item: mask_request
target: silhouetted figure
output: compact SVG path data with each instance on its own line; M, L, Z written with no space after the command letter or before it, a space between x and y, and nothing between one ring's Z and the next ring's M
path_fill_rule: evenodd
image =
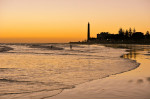
M70 50L72 50L72 45L70 43Z

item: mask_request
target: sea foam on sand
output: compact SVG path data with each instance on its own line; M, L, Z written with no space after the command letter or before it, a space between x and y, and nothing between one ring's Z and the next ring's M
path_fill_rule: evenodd
M150 97L150 71L149 63L150 65L150 56L148 56L150 48L150 46L146 46L138 45L134 46L134 51L133 49L132 53L125 55L132 59L129 61L134 62L136 61L131 61L134 60L135 60L140 63L141 63L140 67L137 68L133 70L120 74L112 75L109 77L92 81L91 82L87 82L83 84L81 84L77 86L73 89L69 89L64 91L60 94L50 98L53 99L76 99L149 99ZM134 66L137 66L136 62L135 65ZM132 46L130 45L129 45L130 47ZM139 48L140 46L140 50ZM134 54L134 58L133 56ZM130 65L132 66L134 65ZM138 49L135 49L136 48Z
M0 73L1 71L0 80L0 98L20 98L22 99L27 98L31 99L36 98L48 98L56 95L62 92L63 90L70 91L65 89L70 89L74 88L77 89L76 87L81 86L78 84L82 84L94 80L100 79L116 74L128 71L136 68L139 64L134 61L128 59L120 58L121 55L128 53L123 49L116 49L99 45L74 45L71 51L69 45L70 44L54 44L52 45L64 49L60 50L54 50L42 49L43 46L40 46L40 48L33 48L35 47L30 48L30 46L26 45L17 45L4 45L14 49L4 53L0 53L1 58L0 61ZM46 46L50 46L53 44L46 44ZM40 45L45 45L44 43ZM69 92L72 93L74 92Z

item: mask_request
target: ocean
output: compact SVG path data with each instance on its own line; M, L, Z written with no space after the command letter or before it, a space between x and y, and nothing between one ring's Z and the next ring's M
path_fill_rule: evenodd
M120 57L128 53L123 49L116 48L106 47L102 45L81 45L73 44L70 50L70 44L38 44L38 46L31 46L34 44L1 44L0 47L10 47L14 49L4 52L0 52L0 98L3 99L7 98L12 99L19 99L17 98L26 99L42 99L54 96L61 93L63 90L75 88L77 85L91 81L104 78L113 75L128 71L136 68L140 65L134 60L130 60L126 58ZM57 48L63 48L61 49L55 49ZM45 46L47 48L42 48Z

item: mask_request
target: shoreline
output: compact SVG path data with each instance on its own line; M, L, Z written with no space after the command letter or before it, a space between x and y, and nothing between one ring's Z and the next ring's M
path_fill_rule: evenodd
M140 45L134 47L134 45L133 44L133 49L128 45L129 48L125 47L127 46L122 44L118 46L114 45L115 46L106 45L98 45L107 47L108 51L110 48L113 52L111 53L116 55L117 56L112 56L126 61L123 62L125 63L119 63L120 60L117 60L109 66L108 67L106 70L110 69L109 73L112 73L103 76L102 77L100 73L100 76L92 80L89 80L79 84L75 84L74 87L70 88L63 88L59 91L44 91L38 92L39 96L34 96L35 93L27 94L30 96L23 96L23 98L27 98L31 96L32 97L33 95L33 98L37 98L41 96L42 96L41 99L82 99L80 98L87 99L97 99L108 98L105 96L109 95L98 95L104 91L105 92L103 88L110 88L115 87L119 89L116 91L123 91L127 89L128 87L127 87L123 90L118 90L121 88L126 86L120 86L119 88L115 86L112 86L118 84L117 86L119 86L121 84L119 80L117 80L118 82L114 82L116 81L116 79L117 78L113 79L115 77L120 77L118 78L117 79L121 79L123 74L123 79L124 77L124 75L136 71L143 65L139 60L135 59L132 59L132 57L134 58L135 55L139 53L134 50L135 49L137 49L137 51L143 51L140 49L143 49L150 46L146 46ZM124 82L128 82L132 83L133 81L133 79L128 79L128 78L125 77L122 82L125 80L127 81ZM111 92L110 92L109 96L112 96L113 92L117 90L110 89ZM138 83L142 83L143 81L143 79L138 79ZM141 53L140 54L146 55L148 56L150 52L149 51L145 54ZM147 79L148 80L150 80L150 74ZM114 98L116 97L107 97L111 99ZM114 64L117 66L115 67L113 67ZM120 67L119 64L122 64ZM6 46L2 46L0 47L4 47ZM117 97L117 98L121 98L121 97ZM120 53L118 52L123 51ZM141 63L142 64L142 65L139 64ZM20 95L19 99L21 97ZM124 97L122 97L122 98L126 98ZM114 48L116 49L111 49ZM109 86L104 86L107 85ZM117 49L118 47L118 51ZM106 61L105 63L107 63ZM103 65L102 67L104 67ZM120 69L120 73L119 71ZM93 73L95 73L94 71ZM126 85L128 86L128 84ZM42 95L43 93L43 97ZM117 95L116 93L115 95ZM7 98L6 96L5 98ZM132 77L132 74L131 75ZM109 85L110 84L112 85ZM16 96L17 98L17 95ZM105 97L102 97L103 96Z
M115 43L111 42L98 42L92 41L94 42L68 42L71 44L102 44L100 45L110 44L115 45L126 44L131 45L129 44L138 45L150 45L150 43L145 43L131 42L126 42L128 43L124 42L118 42L116 41Z
M110 75L107 76L102 78L90 81L80 84L76 85L75 88L71 89L65 89L59 94L55 96L53 96L47 99L82 99L80 98L85 99L86 98L87 100L88 98L85 97L85 98L80 97L79 95L79 98L74 96L73 98L73 94L71 98L70 98L69 94L70 95L73 89L74 91L77 87L78 89L78 86L81 86L85 84L89 84L95 81L100 81L104 79L106 79L113 76L117 76L117 75L129 72L135 70L139 67L140 67L141 63L139 62L136 61L138 60L134 60L129 58L124 58L124 56L129 54L130 52L129 53L128 48L124 48L123 49L126 49L124 50L128 53L122 55L122 56L119 57L122 58L126 60L129 60L135 63L137 63L137 64L134 68L130 69L127 71L125 71L117 73ZM109 47L113 48L115 47L109 46L107 46L104 44L105 47ZM118 47L116 48L121 49L122 49L122 48ZM117 44L112 44L115 45L119 45ZM92 98L90 99L94 99L96 98ZM78 94L81 95L83 94ZM102 45L101 43L100 45ZM101 99L100 97L99 99Z

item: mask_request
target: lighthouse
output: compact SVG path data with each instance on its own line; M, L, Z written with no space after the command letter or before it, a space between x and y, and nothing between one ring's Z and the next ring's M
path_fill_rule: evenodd
M90 39L90 23L88 21L88 28L87 37L87 41L91 40Z

